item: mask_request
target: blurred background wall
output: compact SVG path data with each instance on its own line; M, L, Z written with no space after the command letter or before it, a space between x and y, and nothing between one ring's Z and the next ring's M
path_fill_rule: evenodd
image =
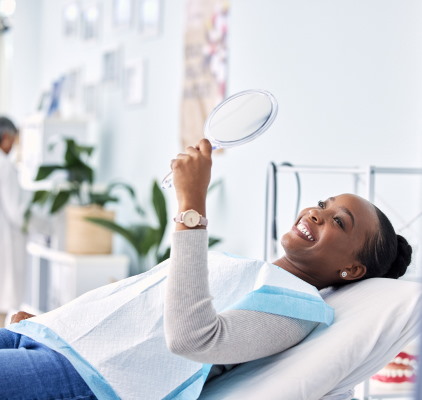
M210 197L209 210L210 232L223 239L219 249L254 257L262 257L264 242L265 175L269 161L287 161L298 165L377 166L416 167L422 166L422 51L422 3L417 0L362 0L356 1L314 0L230 0L229 5L227 95L250 88L260 88L272 91L279 103L279 115L270 130L255 142L214 156L213 180L222 179L223 183ZM2 37L2 46L8 46L9 61L0 62L0 76L8 75L1 82L2 99L0 112L8 114L20 125L36 110L43 92L51 88L53 82L76 69L85 85L91 83L101 86L95 118L98 130L98 180L124 179L135 186L142 200L149 198L152 179L160 179L168 172L170 161L181 150L179 136L180 108L183 73L183 47L185 16L185 0L163 0L159 34L149 38L142 37L135 26L118 28L113 25L112 0L78 1L81 7L96 2L101 12L99 38L94 40L66 37L63 32L63 11L69 0L17 0L10 31ZM122 63L141 59L144 66L144 98L141 104L128 104L119 85L102 84L102 63L105 52L118 49ZM393 215L397 215L397 224L403 224L421 209L421 181L380 181L377 194L381 208L384 202ZM352 189L347 178L341 178L337 183L312 176L303 178L302 207L329 195ZM288 228L292 222L296 191L293 179L286 177L280 188L282 226ZM134 212L122 205L118 211L120 221L130 221ZM172 216L175 211L175 195L170 189L166 194Z

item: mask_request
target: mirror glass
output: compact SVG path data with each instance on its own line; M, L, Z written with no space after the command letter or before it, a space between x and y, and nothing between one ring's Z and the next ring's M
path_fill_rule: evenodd
M269 92L258 90L250 90L238 93L228 98L213 110L207 119L204 130L205 137L209 139L215 147L230 147L245 143L254 139L268 128L275 118L277 111L277 103L275 99Z
M213 149L222 148L226 148L243 144L256 138L269 128L276 116L278 108L276 100L272 94L263 90L247 90L233 95L229 97L217 106L210 114L205 122L204 131L204 135L213 144ZM163 180L161 186L164 190L172 186L172 171Z

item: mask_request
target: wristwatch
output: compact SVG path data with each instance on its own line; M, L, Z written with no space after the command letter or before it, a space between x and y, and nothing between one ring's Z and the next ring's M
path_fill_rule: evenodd
M197 212L196 210L191 209L178 214L174 219L174 221L178 223L183 223L186 227L191 228L198 226L202 226L206 227L208 223L208 220Z

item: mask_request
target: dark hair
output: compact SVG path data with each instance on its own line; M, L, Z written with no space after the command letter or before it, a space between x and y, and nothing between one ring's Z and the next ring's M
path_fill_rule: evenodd
M358 252L357 256L360 262L366 266L367 271L363 279L375 277L381 277L397 279L405 273L411 261L412 252L412 248L403 236L397 235L390 221L383 212L374 206L379 222L379 229L376 235L368 237L362 249Z
M0 141L1 141L4 134L6 133L13 134L17 134L18 132L18 130L13 122L9 119L5 117L0 116Z

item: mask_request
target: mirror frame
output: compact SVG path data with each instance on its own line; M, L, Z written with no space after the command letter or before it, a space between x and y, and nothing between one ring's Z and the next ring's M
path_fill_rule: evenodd
M258 89L251 89L239 92L227 98L222 102L211 112L206 121L204 127L204 136L208 139L218 148L227 148L240 145L248 142L258 137L270 127L278 113L278 104L274 96L269 91ZM229 102L238 97L244 96L250 94L259 94L268 98L271 104L271 110L268 118L259 129L241 139L229 141L222 141L215 138L209 134L211 121L216 113Z

